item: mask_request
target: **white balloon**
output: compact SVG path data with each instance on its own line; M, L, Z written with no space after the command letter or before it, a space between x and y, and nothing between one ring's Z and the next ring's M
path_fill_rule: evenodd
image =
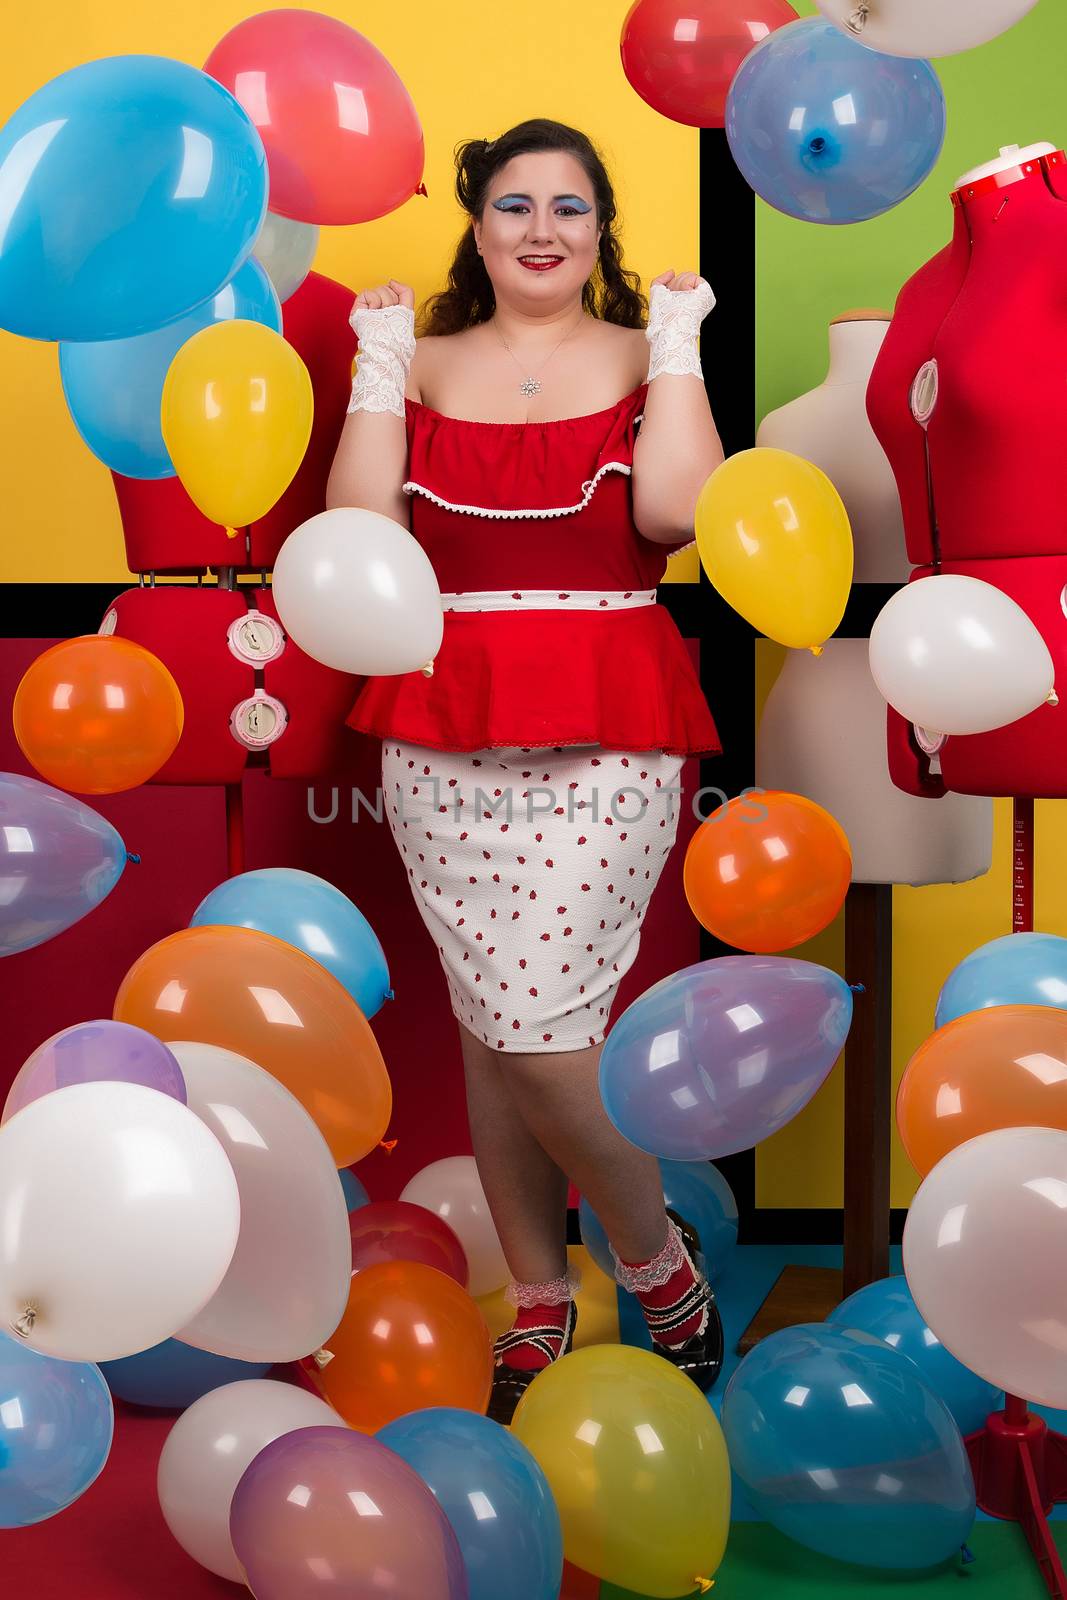
M1005 726L1053 697L1054 667L1047 645L1025 611L998 587L968 576L943 574L915 580L896 592L879 613L871 630L869 652L871 672L883 697L905 718L930 733L974 734Z
M305 279L312 265L319 244L319 229L317 225L292 220L267 210L252 253L270 277L280 302L287 300Z
M905 1275L920 1313L948 1351L980 1377L1011 1394L1054 1408L1067 1408L1067 1278L1062 1269L1067 1256L1067 1132L1054 1128L1016 1127L982 1134L951 1151L930 1171L912 1202L902 1239Z
M475 1297L487 1294L501 1287L509 1278L509 1271L473 1157L455 1156L434 1162L416 1174L403 1189L399 1199L423 1206L445 1220L460 1239L469 1264L469 1293Z
M201 1565L222 1577L244 1583L244 1573L233 1549L229 1532L230 1507L237 1484L252 1460L272 1441L300 1427L347 1425L324 1401L296 1386L266 1379L236 1381L207 1393L184 1411L168 1435L159 1460L157 1486L162 1513L177 1542Z
M315 660L337 670L360 675L391 675L415 671L431 661L443 637L443 615L440 589L428 557L408 530L384 515L360 508L340 507L320 513L298 526L283 543L273 567L273 594L282 625L297 645Z
M1037 0L865 0L816 0L819 10L842 30L875 51L910 57L931 57L948 55L978 46L1007 31L1032 10Z
M33 1348L65 1360L100 1362L136 1354L174 1335L213 1297L233 1257L241 1221L237 1181L220 1142L191 1110L166 1094L117 1080L62 1087L21 1109L0 1130L0 1326L15 1328Z
M347 1208L330 1149L317 1126L297 1099L269 1073L240 1054L206 1042L168 1042L185 1076L189 1106L217 1136L234 1169L240 1197L241 1223L237 1246L225 1278L210 1301L176 1336L184 1342L221 1355L249 1361L291 1362L318 1350L342 1320L351 1282L351 1244Z

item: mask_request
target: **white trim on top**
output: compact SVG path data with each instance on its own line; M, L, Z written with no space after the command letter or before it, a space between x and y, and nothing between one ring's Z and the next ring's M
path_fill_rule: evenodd
M577 503L569 506L552 508L495 509L450 502L440 497L427 487L411 480L405 482L402 486L402 492L409 494L419 493L442 508L458 512L498 519L547 518L574 514L582 511L589 502L600 480L607 472L614 471L628 476L632 473L630 465L619 462L608 462L599 468L594 477L582 483L583 499Z

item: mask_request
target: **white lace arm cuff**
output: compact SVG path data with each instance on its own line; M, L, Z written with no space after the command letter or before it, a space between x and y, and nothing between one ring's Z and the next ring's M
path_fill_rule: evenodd
M358 308L353 311L349 319L359 341L356 371L347 413L360 410L391 413L404 418L405 412L404 399L407 377L416 346L414 331L415 314L413 308L397 304L376 309Z
M703 377L697 342L700 324L716 302L714 293L707 281L700 277L694 289L673 291L663 283L653 284L650 293L650 309L645 333L652 347L647 382L664 373Z

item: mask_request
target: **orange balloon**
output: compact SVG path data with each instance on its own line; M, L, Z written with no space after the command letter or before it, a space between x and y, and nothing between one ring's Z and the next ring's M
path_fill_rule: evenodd
M480 1310L468 1292L445 1273L419 1262L397 1261L367 1267L353 1277L345 1315L325 1347L333 1358L323 1367L310 1370L315 1386L351 1427L372 1433L397 1417L429 1407L450 1406L485 1414L489 1402L494 1360L489 1330Z
M1053 1007L1013 1004L981 1009L956 1018L935 1031L912 1055L901 1081L897 1099L897 1122L909 1159L923 1177L951 1150L980 1134L1012 1127L1050 1127L1067 1131L1067 1012Z
M690 839L683 870L683 883L689 905L699 922L720 940L738 949L755 953L774 953L800 944L825 928L841 909L850 884L852 867L850 845L842 828L826 810L803 796L787 792L756 790L728 801L703 822Z
M375 1148L387 1128L392 1110L391 1083L374 1033L349 991L325 968L301 950L270 934L241 927L205 925L179 931L150 946L133 964L121 983L114 1005L114 1018L140 1027L163 1041L202 1041L233 1050L270 1072L299 1100L324 1135L338 1168L351 1165Z
M146 648L122 637L93 634L65 640L48 649L30 665L16 689L11 711L16 738L23 753L43 779L59 788L82 794L106 794L132 789L152 778L174 752L182 732L185 711L178 687L167 667Z

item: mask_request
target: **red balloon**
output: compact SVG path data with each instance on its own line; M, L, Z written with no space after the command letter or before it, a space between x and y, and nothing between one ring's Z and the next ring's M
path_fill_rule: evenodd
M421 123L410 95L392 65L369 39L336 18L311 11L281 9L255 14L234 26L213 49L203 69L232 92L256 125L265 146L269 170L270 210L292 219L315 224L349 224L376 219L398 208L420 189L425 153Z
M768 34L797 19L798 13L786 0L635 0L623 23L620 45L624 73L632 87L652 108L676 122L697 127L724 127L726 96L732 80L744 57Z
M352 1248L353 1275L368 1267L398 1260L417 1262L444 1272L464 1288L468 1287L469 1267L461 1242L449 1225L434 1213L415 1203L399 1200L370 1202L349 1215Z

